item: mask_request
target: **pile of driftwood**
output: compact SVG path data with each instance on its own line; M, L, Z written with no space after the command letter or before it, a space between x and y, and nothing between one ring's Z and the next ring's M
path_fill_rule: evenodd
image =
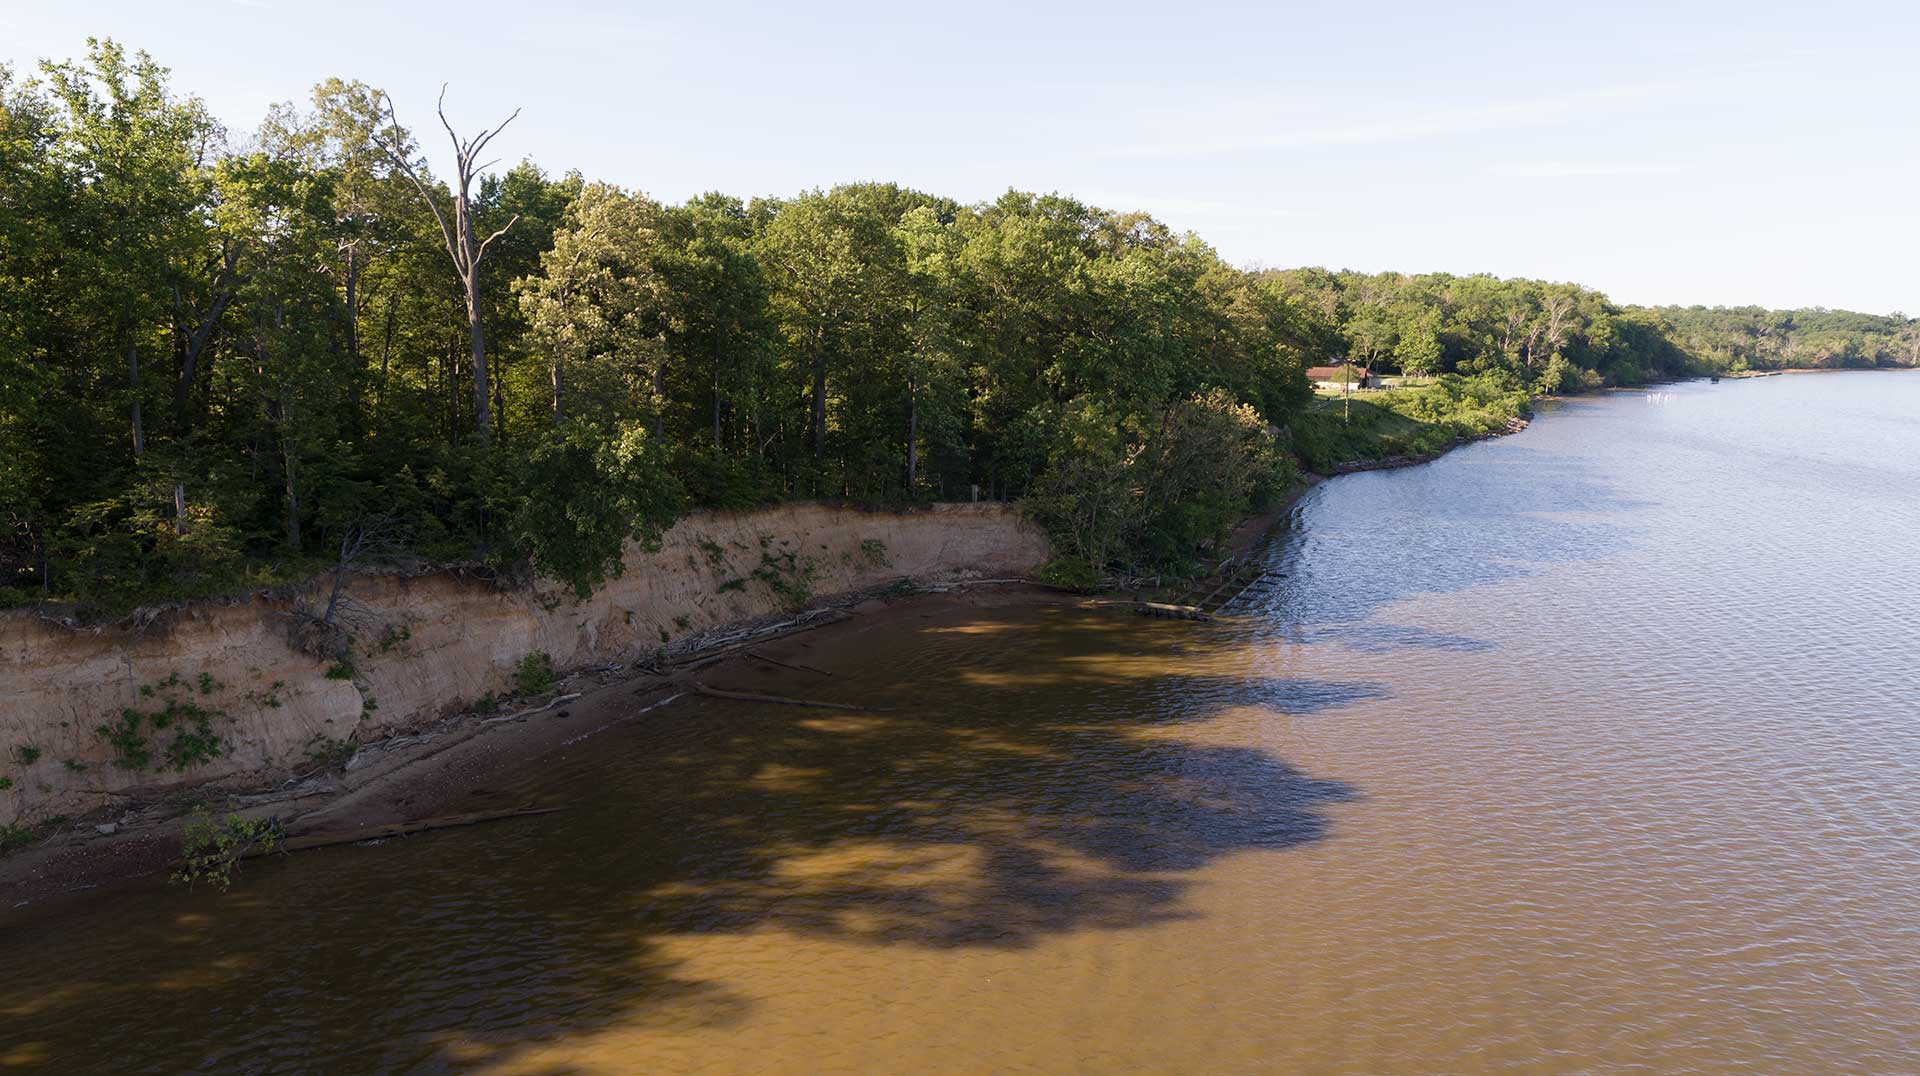
M769 623L752 624L722 632L705 633L693 638L691 646L677 654L669 652L664 660L655 661L654 672L667 675L698 670L753 646L821 624L848 618L852 615L840 607L828 606L807 610L789 618Z

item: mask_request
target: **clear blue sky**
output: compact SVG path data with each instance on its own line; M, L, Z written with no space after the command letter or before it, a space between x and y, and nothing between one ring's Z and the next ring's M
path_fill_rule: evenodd
M431 104L443 79L455 123L469 128L524 109L498 144L503 153L678 200L703 190L775 195L850 180L885 179L974 202L1008 189L1059 190L1114 209L1145 208L1243 264L1494 273L1584 282L1626 302L1736 303L1920 311L1920 4L1615 3L1441 3L1428 0L1294 4L1143 3L968 5L501 2L430 4L0 0L0 55L21 69L44 57L79 56L90 33L150 51L242 137L253 130L270 101L300 98L326 75L361 79L391 91L402 118L438 156Z

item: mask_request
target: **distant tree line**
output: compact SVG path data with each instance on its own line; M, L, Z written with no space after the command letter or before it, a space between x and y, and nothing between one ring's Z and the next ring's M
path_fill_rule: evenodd
M1434 399L1576 389L1741 366L1914 364L1914 322L1846 313L1624 309L1579 286L1484 277L1243 270L1143 213L1112 213L1063 196L1014 193L976 206L877 182L748 201L712 193L678 205L525 163L494 173L484 158L501 126L444 142L404 128L387 97L363 83L328 80L304 106L277 106L252 135L230 133L146 55L92 41L85 61L43 64L31 79L0 66L0 596L13 603L62 599L94 612L303 578L356 527L400 528L413 555L514 575L532 566L587 591L617 569L623 542L654 537L690 506L745 507L798 496L888 505L973 497L1027 500L1084 567L1183 561L1291 479L1293 433L1317 404L1303 370L1331 361L1476 383Z

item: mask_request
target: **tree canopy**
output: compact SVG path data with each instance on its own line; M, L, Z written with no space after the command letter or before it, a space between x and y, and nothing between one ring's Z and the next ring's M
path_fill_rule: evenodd
M1089 566L1188 558L1319 451L1307 443L1316 402L1304 369L1342 361L1449 382L1420 407L1485 409L1491 393L1564 392L1713 370L1920 363L1920 322L1834 311L1621 307L1578 285L1474 276L1243 269L1147 215L1107 211L1064 195L1017 192L974 206L889 183L858 183L751 201L713 192L677 205L526 161L499 172L480 169L474 139L449 160L401 126L381 91L331 79L242 137L221 125L151 57L96 40L83 60L46 64L31 78L0 65L0 595L13 602L69 601L94 612L303 578L345 530L387 520L419 556L507 571L532 565L585 591L619 568L622 543L653 537L690 505L740 508L798 496L890 505L970 497L1024 499ZM480 138L508 147L516 127Z

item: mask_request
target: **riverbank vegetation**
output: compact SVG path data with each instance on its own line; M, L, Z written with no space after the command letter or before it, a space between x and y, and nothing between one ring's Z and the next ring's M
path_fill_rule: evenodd
M714 193L677 204L526 161L500 172L484 167L517 130L506 123L455 140L455 154L402 126L392 101L366 84L331 80L247 132L224 127L147 56L107 42L29 75L0 67L0 600L70 603L86 615L309 577L370 530L392 537L382 554L521 576L530 564L586 593L619 567L623 542L653 538L690 506L743 507L796 497L896 506L938 500L1025 499L1081 571L1188 561L1253 506L1289 485L1296 466L1438 448L1517 414L1528 396L1761 364L1915 362L1915 322L1854 314L1632 310L1580 286L1490 277L1243 270L1144 213L1108 211L1062 195L1013 192L977 205L877 182L750 200ZM1426 387L1369 396L1336 414L1308 388L1305 368L1341 360L1433 379ZM401 112L437 127L422 101Z

